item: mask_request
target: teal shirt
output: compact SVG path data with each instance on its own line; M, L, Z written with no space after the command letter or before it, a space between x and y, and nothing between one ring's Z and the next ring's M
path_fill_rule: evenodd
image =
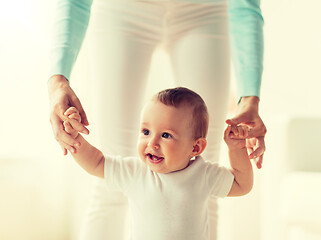
M238 97L247 96L260 96L260 91L263 66L263 19L260 7L260 0L229 0L229 22L232 58L235 69L235 74L237 82ZM72 69L81 47L89 22L91 6L93 0L57 0L57 7L53 33L51 53L51 61L50 76L57 74L63 75L69 80ZM198 2L209 2L209 0L201 0ZM197 1L195 0L180 0L183 1Z

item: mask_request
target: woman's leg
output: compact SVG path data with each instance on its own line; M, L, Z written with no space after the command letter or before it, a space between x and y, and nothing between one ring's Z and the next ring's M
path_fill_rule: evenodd
M153 8L143 3L116 1L102 1L96 0L92 10L92 17L89 28L91 65L92 77L91 81L94 88L95 127L100 147L104 154L129 156L130 155L137 155L136 145L138 134L140 113L143 103L146 82L148 75L152 55L159 41L157 29L157 22L152 21L159 13ZM120 192L106 190L103 180L96 180L81 236L81 240L119 240L128 239L128 206L126 197Z
M230 59L228 29L227 2L216 3L212 3L203 4L181 3L172 8L173 15L169 18L170 24L167 48L169 52L172 63L174 77L178 86L185 86L194 90L202 96L208 107L210 118L208 137L207 136L208 144L203 156L208 161L218 162L219 151L222 141L228 102L230 72ZM215 240L217 235L217 203L215 198L210 198L209 205L210 239Z

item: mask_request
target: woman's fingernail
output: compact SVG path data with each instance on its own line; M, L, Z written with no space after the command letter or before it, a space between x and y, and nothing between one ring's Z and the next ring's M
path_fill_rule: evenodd
M80 147L80 143L76 143L75 145L76 147Z

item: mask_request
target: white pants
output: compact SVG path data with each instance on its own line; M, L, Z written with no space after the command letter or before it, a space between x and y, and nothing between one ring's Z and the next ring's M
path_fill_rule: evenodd
M146 82L149 72L152 56L156 48L162 46L169 54L176 85L188 87L200 94L208 106L210 118L207 149L203 155L205 159L212 161L218 161L219 150L223 137L223 131L228 101L230 66L227 5L226 0L203 3L190 3L177 1L145 0L94 0L89 31L92 77L91 81L95 91L95 115L99 138L100 146L103 152L122 155L137 155L136 145L139 129L139 118L145 95ZM119 192L107 191L102 180L97 180L89 206L81 236L81 240L119 240L128 239L129 228L127 199ZM215 240L217 228L217 207L216 198L209 201L210 239Z

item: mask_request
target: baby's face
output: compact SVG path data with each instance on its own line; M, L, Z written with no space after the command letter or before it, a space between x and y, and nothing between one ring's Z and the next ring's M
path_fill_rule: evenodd
M171 106L167 106L158 101L152 100L146 104L142 112L141 119L140 133L138 143L138 149L140 158L149 166L151 170L160 173L167 173L177 171L186 168L193 154L193 148L195 140L193 136L192 119L192 108L187 106L182 106L178 108Z

